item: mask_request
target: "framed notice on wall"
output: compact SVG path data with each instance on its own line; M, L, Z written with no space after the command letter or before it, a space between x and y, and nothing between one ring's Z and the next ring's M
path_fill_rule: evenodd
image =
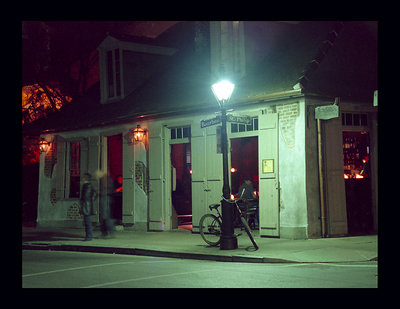
M274 171L274 160L272 159L266 159L262 160L262 172L265 173L273 173Z

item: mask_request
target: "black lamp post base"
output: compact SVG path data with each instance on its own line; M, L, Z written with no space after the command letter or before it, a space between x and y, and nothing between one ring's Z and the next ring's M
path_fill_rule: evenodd
M236 249L238 248L238 244L236 235L227 236L221 235L220 248L222 250L231 250Z

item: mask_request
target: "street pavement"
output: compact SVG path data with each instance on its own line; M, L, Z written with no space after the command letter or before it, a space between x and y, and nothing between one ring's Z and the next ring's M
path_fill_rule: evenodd
M99 230L94 229L94 237L92 241L83 241L85 233L83 228L22 227L22 250L46 250L108 253L177 258L234 262L265 263L328 263L376 261L378 257L378 235L373 235L349 237L326 238L299 240L259 237L256 232L255 239L259 249L255 250L245 231L235 230L237 234L242 233L238 238L238 248L233 250L222 250L218 247L210 247L203 240L200 235L184 229L160 232L149 232L126 229L115 232L115 238L103 239Z
M64 251L22 250L22 288L29 288L196 288L378 288L378 265L377 261L367 262L327 263L251 263L219 262L208 260L182 259L161 257ZM179 294L179 303L183 303ZM383 287L380 281L379 287Z

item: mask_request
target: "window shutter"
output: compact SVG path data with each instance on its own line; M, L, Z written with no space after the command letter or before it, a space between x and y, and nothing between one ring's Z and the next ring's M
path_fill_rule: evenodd
M82 183L82 178L86 172L87 174L88 172L88 163L89 147L88 138L81 140L80 159L80 172L81 181Z
M57 144L57 162L55 166L56 188L56 200L58 201L62 199L64 199L65 183L65 160L66 142L64 138L59 135L57 135L55 139L55 140Z

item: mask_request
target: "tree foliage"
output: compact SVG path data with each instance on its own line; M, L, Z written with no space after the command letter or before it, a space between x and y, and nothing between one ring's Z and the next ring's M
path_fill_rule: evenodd
M26 124L38 119L46 116L50 113L55 111L59 109L66 103L70 102L72 98L62 93L59 88L54 85L41 83L37 83L29 86L24 86L22 89L22 124Z
M49 114L61 108L65 104L70 102L72 98L62 93L59 87L54 84L46 83L37 83L32 85L22 87L22 125L27 124L40 118L46 117ZM22 151L22 162L23 166L34 163L38 163L40 158L39 145L39 136L23 136Z

